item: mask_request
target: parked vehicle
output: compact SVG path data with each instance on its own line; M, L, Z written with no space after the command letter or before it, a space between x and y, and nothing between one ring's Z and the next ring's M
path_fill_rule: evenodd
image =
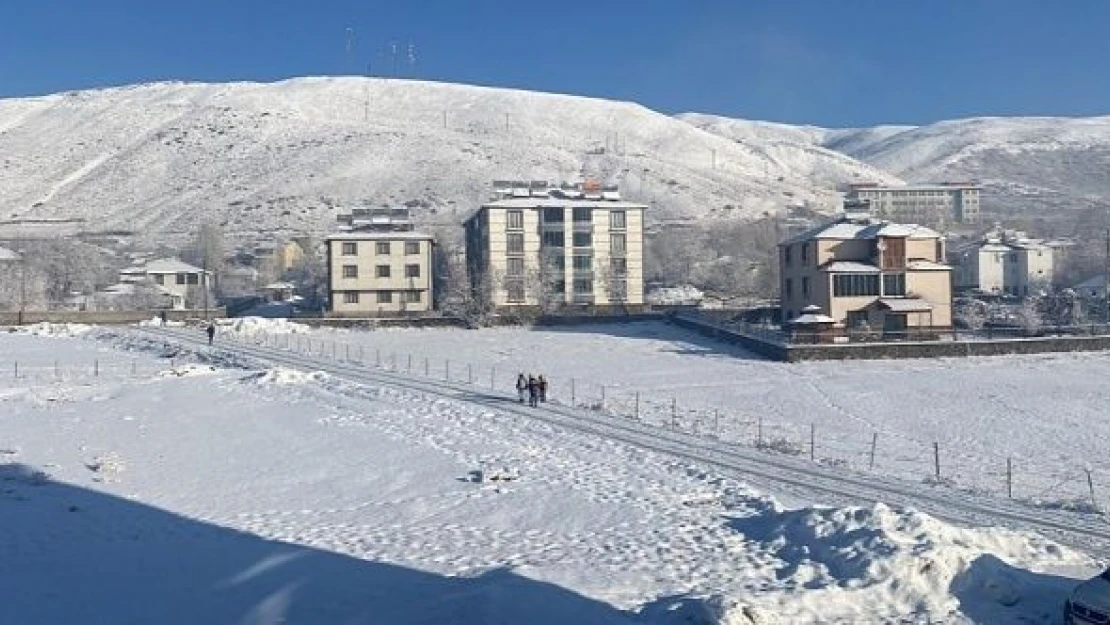
M1087 581L1075 588L1065 604L1064 625L1105 625L1110 624L1110 568L1098 576Z

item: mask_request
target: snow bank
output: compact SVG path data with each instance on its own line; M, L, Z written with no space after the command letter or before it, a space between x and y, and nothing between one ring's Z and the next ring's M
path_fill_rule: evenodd
M654 289L647 293L645 298L648 303L654 305L696 305L701 302L704 297L704 293L692 285L683 285L675 287L666 287Z
M83 335L92 330L94 327L84 324L43 322L35 324L24 326L15 327L10 330L12 333L26 335L69 338Z
M155 317L151 319L139 322L138 326L145 327L182 327L186 326L186 323L182 321L174 321L170 320L164 321L159 317Z
M311 327L293 322L287 319L252 317L243 317L222 321L220 327L221 332L230 333L246 336L252 336L260 334L297 334L311 332Z
M283 386L311 384L328 380L327 374L320 371L308 372L281 367L277 367L263 371L247 377L244 381L255 384L264 385L279 385Z
M1001 529L965 529L912 510L897 510L880 503L869 507L779 509L774 503L755 515L732 520L735 528L748 540L766 548L775 576L785 588L808 591L762 598L752 606L734 605L721 623L750 622L753 613L763 618L754 622L887 622L909 614L948 615L962 614L975 622L1013 622L1026 615L1056 616L1072 583L1034 570L1092 567L1091 557L1062 547L1038 535Z

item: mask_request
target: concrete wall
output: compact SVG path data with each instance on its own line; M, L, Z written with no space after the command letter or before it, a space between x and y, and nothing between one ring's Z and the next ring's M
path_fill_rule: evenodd
M939 327L948 327L952 325L952 311L951 276L949 271L908 271L906 275L906 289L907 295L915 295L926 301L932 305L932 325Z
M149 320L160 316L161 311L24 311L22 315L18 312L0 312L0 325L32 324L45 322L54 323L77 323L95 325L128 324ZM205 310L165 310L167 320L178 321L201 319L205 318ZM212 308L208 314L208 318L223 318L227 312L222 308Z

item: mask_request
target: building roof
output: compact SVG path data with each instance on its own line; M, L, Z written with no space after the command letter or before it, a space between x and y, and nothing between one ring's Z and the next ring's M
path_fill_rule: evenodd
M851 219L842 217L834 221L818 226L784 241L783 245L819 239L836 240L870 240L880 237L898 237L912 239L939 239L943 236L932 229L914 224L898 224L870 219Z
M842 273L880 273L882 269L872 264L853 261L831 261L821 266L820 270L825 272Z
M481 208L562 208L569 207L611 209L647 209L648 205L618 200L575 198L539 197L513 197L496 200L483 204Z
M325 238L329 241L333 240L342 241L373 240L380 240L384 241L395 240L434 240L434 236L429 234L413 231L366 231L352 230L348 231L335 232Z
M939 182L937 183L922 183L906 185L886 185L863 183L850 185L852 191L865 191L869 190L882 191L942 191L965 190L970 189L981 190L982 186L974 183L966 182Z
M1107 280L1107 276L1104 274L1100 274L1073 286L1072 288L1079 289L1090 289L1094 288L1101 289L1105 288Z
M835 323L835 319L826 315L818 313L805 313L788 322L791 324L798 325L805 325L829 323Z
M204 273L203 269L189 264L173 258L165 258L152 261L141 267L123 271L126 273L135 273L134 269L140 269L146 273Z
M6 248L0 247L0 261L17 261L21 260L21 256L17 253L13 251Z
M919 271L948 271L952 270L952 267L948 265L931 261L923 260L912 260L907 263L907 269Z
M274 282L261 287L264 290L292 290L296 288L295 285L289 282Z
M893 312L924 312L931 311L933 307L930 303L918 298L902 298L900 299L881 299L877 300L877 305L884 307Z

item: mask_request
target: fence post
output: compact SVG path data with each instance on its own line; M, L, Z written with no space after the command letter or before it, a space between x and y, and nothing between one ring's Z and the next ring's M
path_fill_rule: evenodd
M395 372L398 370L397 363L397 356L395 353L391 353L390 361L391 365L390 366L391 370Z
M94 359L94 377L98 377L99 375L99 363L98 359Z
M570 387L571 405L576 406L575 382L575 379L572 377L570 380Z
M811 422L810 451L810 460L813 461L815 460L815 424Z
M1007 497L1012 499L1012 483L1013 485L1012 476L1013 476L1012 469L1012 457L1007 457L1006 475L1007 485Z
M634 418L639 421L639 391L636 391L634 398Z
M938 441L933 443L934 450L935 472L935 476L937 481L939 482L941 478L940 457L939 454L939 445Z
M381 364L380 352L380 348L376 348L375 351L375 366L376 368L380 368Z
M1095 495L1095 491L1093 481L1091 469L1087 468L1085 469L1092 505L1097 512L1099 509Z
M450 363L449 359L445 359L445 381L450 381Z
M408 353L407 358L407 372L411 374L412 368L412 355Z
M713 423L714 433L719 435L719 410L714 408L713 417Z
M131 362L131 374L133 377L137 375L136 365L136 361L133 359Z
M469 362L467 366L468 378L468 384L473 384L473 377L472 366Z
M337 348L336 343L333 339L332 344L332 361L336 360L336 350Z
M676 398L672 397L671 408L672 417L671 424L673 429L677 429L678 425L677 420L677 402Z
M359 345L358 352L358 360L360 365L365 365L364 353L364 349L362 345Z
M874 432L873 434L869 457L869 470L873 470L874 466L877 443L878 433Z
M426 377L430 375L430 369L429 360L426 356L424 359L424 374Z
M605 386L601 384L600 389L600 407L603 412L605 408L606 398Z
M346 344L345 350L346 352L346 360L348 363L351 359L351 348L350 344Z
M760 450L763 446L763 438L762 434L763 430L763 421L761 416L757 418L757 435L756 448Z
M14 378L18 379L19 375L18 361L15 361L14 366Z
M58 360L54 360L54 375L55 379L59 378L60 377L59 368L59 364Z
M490 372L490 389L493 390L495 389L495 367L491 367Z

